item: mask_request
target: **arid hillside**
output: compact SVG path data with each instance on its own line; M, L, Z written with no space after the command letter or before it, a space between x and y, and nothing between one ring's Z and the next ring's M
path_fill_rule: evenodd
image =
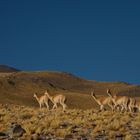
M60 72L54 72L44 71L32 72L17 71L9 73L5 72L1 72L0 75L0 103L6 104L4 103L10 104L8 103L16 104L32 106L38 106L38 104L33 96L34 93L37 93L38 97L42 95L46 89L48 89L50 94L53 95L60 93L66 95L67 99L67 105L71 108L82 108L84 109L89 108L93 108L94 104L95 104L94 100L90 97L90 92L94 89L95 93L100 96L107 96L106 91L107 87L111 89L112 93L117 94L131 96L136 96L136 97L140 96L140 86L132 85L122 82L103 82L91 81L80 78L68 73Z
M17 69L6 65L0 65L0 72L5 72L7 73L10 72L8 73L13 72L21 71Z

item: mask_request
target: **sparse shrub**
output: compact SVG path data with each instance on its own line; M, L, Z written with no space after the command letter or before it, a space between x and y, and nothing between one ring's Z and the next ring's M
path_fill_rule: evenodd
M45 108L40 110L39 108L35 109L31 107L22 107L11 105L12 106L7 105L0 107L0 131L3 131L8 129L10 123L12 122L16 122L20 124L25 129L26 133L20 138L21 140L30 139L37 140L39 135L44 136L48 136L49 134L57 138L63 138L68 135L72 135L76 140L77 138L76 136L84 135L88 136L88 138L92 137L94 140L95 136L97 136L102 135L108 139L112 140L116 139L116 137L123 133L123 138L125 135L125 140L129 140L133 139L133 134L130 134L129 130L133 130L139 133L140 126L139 121L140 123L140 114L121 113L115 112L106 111L104 112L96 113L96 110L86 110L72 109L68 109L65 114L64 112L63 114L62 109L58 109L55 111L47 111ZM14 112L18 112L17 114Z
M137 123L140 121L132 121L132 124L131 122L132 127L139 129L140 129L140 123Z
M59 128L60 121L58 120L52 120L51 124L50 122L50 127L53 128Z
M15 86L15 82L11 80L8 80L8 83L13 86Z
M119 130L121 126L120 121L115 119L116 120L114 120L108 124L108 129L111 130L115 131Z
M32 115L28 113L24 113L20 115L20 119L25 120L33 118L32 117Z
M125 136L125 140L133 140L133 138L131 134L129 134Z
M45 131L45 126L40 126L42 125L38 126L38 127L35 131L35 133L39 134L43 133L44 129Z
M64 129L57 129L55 134L56 134L57 137L61 137L64 138L67 133L68 132Z
M36 125L35 127L34 125L30 123L27 123L23 125L23 127L28 135L34 134L37 128L36 129Z
M114 139L116 134L116 132L111 130L110 130L109 133L109 138L113 139L112 138Z
M96 132L102 131L103 127L102 129L102 124L98 124L93 130L93 134L98 133Z

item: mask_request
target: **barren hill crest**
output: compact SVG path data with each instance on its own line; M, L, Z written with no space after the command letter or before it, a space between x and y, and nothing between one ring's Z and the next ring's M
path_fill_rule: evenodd
M6 73L7 72L14 72L21 71L17 69L6 65L0 65L0 72Z
M36 93L40 96L43 94L46 89L48 89L51 95L52 94L63 93L68 99L68 103L71 107L86 108L92 108L93 101L92 100L90 96L91 91L94 89L95 93L100 96L107 96L106 91L108 87L112 91L114 95L115 94L125 95L132 96L140 96L140 86L139 86L128 84L124 82L104 82L90 81L65 72L40 71L36 72L38 71L33 72L29 71L25 72L26 71L20 71L14 68L9 67L4 65L0 65L0 98L1 96L0 101L2 103L9 103L27 105L32 106L36 105L36 103L33 98L33 94ZM5 73L6 72L9 74L4 75Z

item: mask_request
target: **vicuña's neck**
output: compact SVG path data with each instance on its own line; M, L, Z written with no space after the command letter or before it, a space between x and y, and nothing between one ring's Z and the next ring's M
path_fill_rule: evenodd
M96 101L97 99L97 98L95 94L92 94L92 96Z
M49 95L47 95L49 99L53 102L53 97L48 94Z
M96 95L94 95L92 96L97 103L100 104L100 102L97 98Z
M51 97L48 93L47 96L50 100L51 98Z
M98 103L99 102L96 96L93 96L94 100Z
M38 99L37 94L35 97L37 101L39 101L39 97Z

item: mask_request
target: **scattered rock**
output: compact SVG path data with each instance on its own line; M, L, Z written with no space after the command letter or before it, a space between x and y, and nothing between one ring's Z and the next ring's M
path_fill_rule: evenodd
M122 134L118 135L116 135L115 138L115 140L124 140L124 135Z
M3 132L0 132L0 138L1 136L5 136L7 135Z
M67 135L66 135L64 139L67 140L72 140L73 139L73 135L71 134Z
M67 128L69 124L67 123L61 123L60 126L61 129L63 129Z
M85 135L80 135L80 138L79 136L77 140L88 140L87 136Z
M11 138L20 137L26 132L21 126L22 125L20 125L16 123L11 123L11 125L9 129L3 132L0 132L0 136L3 136Z
M39 135L37 138L37 140L46 140L46 136L42 135Z

